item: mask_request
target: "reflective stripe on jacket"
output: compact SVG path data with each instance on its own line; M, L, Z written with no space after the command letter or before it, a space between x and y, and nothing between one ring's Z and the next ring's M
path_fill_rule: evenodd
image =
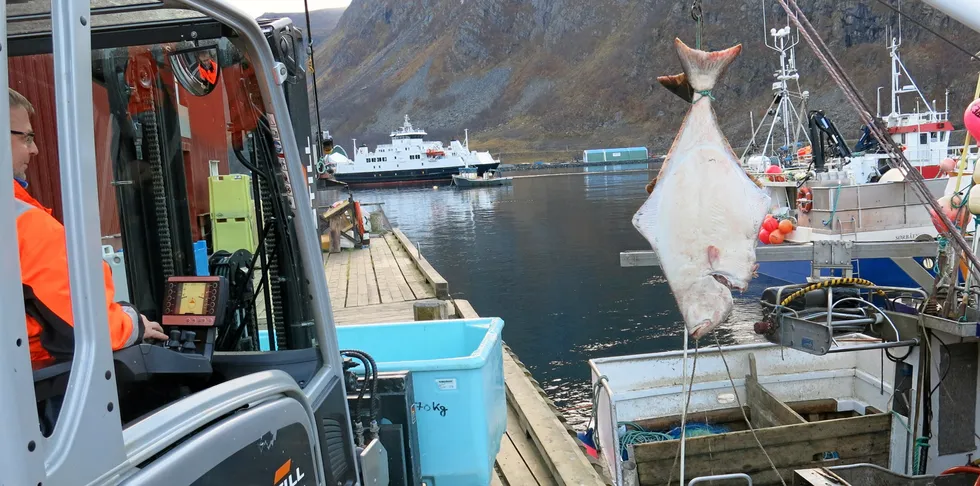
M71 304L65 229L51 214L51 210L42 205L27 193L26 189L14 181L16 222L22 280L27 317L26 322L32 363L36 365L71 359L74 350L73 319ZM144 332L139 312L129 304L114 302L114 288L110 267L103 261L105 293L112 349L117 350L141 342Z

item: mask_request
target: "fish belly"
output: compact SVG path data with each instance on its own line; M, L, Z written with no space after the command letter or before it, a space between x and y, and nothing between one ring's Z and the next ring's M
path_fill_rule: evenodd
M694 283L713 274L723 274L731 281L746 284L751 279L756 261L755 252L758 231L769 208L770 197L750 180L738 163L718 127L708 104L695 105L683 124L655 188L633 218L634 225L649 242L657 254L663 271L680 306L697 301L698 296L677 294L705 287ZM717 248L713 258L709 258L709 247Z

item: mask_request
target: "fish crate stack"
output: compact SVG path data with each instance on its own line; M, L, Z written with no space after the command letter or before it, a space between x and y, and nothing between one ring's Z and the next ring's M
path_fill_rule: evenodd
M238 174L212 176L208 178L209 188L212 228L211 233L213 251L225 250L231 252L241 249L245 249L252 253L256 251L258 238L254 204L251 194L251 181L249 176Z

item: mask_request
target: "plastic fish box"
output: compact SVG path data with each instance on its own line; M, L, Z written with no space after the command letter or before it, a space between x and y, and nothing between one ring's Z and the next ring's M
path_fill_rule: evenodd
M408 370L414 374L415 404L423 481L440 486L469 486L490 484L493 467L506 427L506 403L503 370L501 333L504 323L500 318L449 320L343 326L336 328L340 349L355 349L368 353L376 362L380 372Z

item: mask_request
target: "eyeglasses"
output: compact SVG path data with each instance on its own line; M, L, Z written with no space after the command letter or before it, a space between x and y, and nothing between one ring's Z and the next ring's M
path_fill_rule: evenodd
M19 131L11 130L10 132L11 134L24 136L26 144L29 145L33 143L36 135L32 132L28 133Z

